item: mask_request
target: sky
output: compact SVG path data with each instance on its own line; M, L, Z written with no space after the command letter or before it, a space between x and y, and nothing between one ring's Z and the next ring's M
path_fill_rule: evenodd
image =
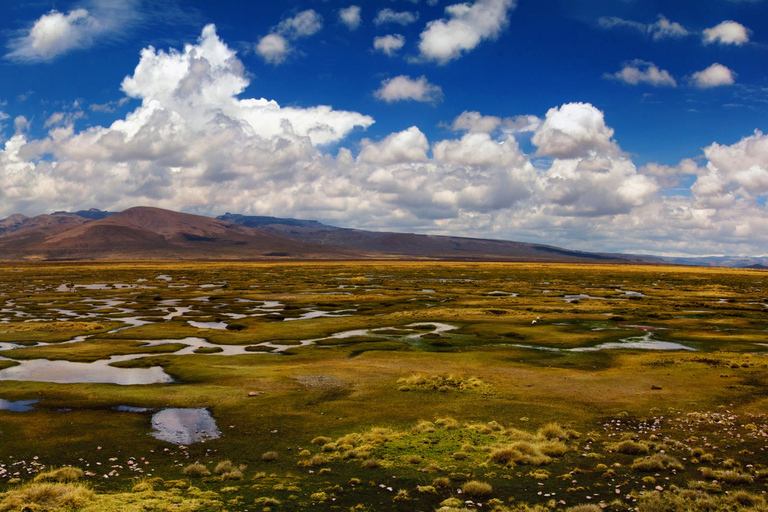
M141 205L214 216L225 212L311 219L338 226L537 242L584 250L670 255L768 255L768 0L402 0L210 1L200 0L35 0L0 4L0 218L16 213L28 215L93 208L115 211Z

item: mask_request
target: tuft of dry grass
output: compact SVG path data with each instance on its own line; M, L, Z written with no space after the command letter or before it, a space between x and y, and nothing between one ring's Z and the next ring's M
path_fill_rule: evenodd
M243 472L246 467L245 465L235 466L232 461L227 459L218 463L214 469L214 473L220 476L221 480L238 480L243 478Z
M660 471L666 469L684 470L684 467L680 461L674 457L664 454L658 453L648 457L635 459L631 467L632 471L651 472Z
M18 489L14 489L6 493L0 504L0 511L4 512L29 510L30 511L51 511L73 509L82 507L95 498L95 493L84 485L73 483L58 483L40 482L28 484Z
M493 491L492 486L488 483L475 480L472 480L465 483L461 488L463 493L468 496L475 498L484 498L491 495Z
M618 443L608 445L607 447L609 450L628 455L644 455L650 453L650 447L646 443L629 440L625 440Z
M82 469L67 466L38 474L34 479L35 482L48 482L69 483L78 481L85 475Z
M207 467L200 463L196 462L185 467L181 472L185 475L194 478L198 478L210 475L211 474Z
M277 452L273 451L269 451L262 454L261 459L264 462L273 462L278 460L279 456Z

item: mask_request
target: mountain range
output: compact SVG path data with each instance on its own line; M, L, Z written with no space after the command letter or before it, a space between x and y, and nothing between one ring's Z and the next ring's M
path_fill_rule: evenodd
M297 260L410 259L474 261L665 263L660 257L576 251L548 245L489 239L369 231L331 226L316 221L260 216L249 216L230 213L214 218L149 207L135 207L119 212L107 212L96 209L67 212L62 211L32 217L16 214L0 221L0 261L42 260L152 260L175 259L198 260L257 260L284 259Z

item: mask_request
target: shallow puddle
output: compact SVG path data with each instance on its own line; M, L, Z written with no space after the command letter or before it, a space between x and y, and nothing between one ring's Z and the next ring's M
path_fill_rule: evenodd
M653 332L648 332L643 336L631 337L622 339L617 342L608 342L589 347L579 347L567 349L563 349L554 347L539 346L520 344L513 344L512 346L537 350L556 352L592 352L606 350L629 350L633 349L646 350L659 350L663 351L674 350L678 350L695 351L696 349L677 343L653 339Z
M157 439L180 445L187 445L214 439L221 437L221 433L209 411L204 408L168 408L153 415L152 420L153 431L151 435Z
M41 359L18 361L19 365L0 370L0 380L32 381L60 383L109 383L121 385L139 385L174 382L172 378L164 372L163 368L158 366L147 368L120 368L109 365L111 363L133 359L142 356L132 355L124 355L89 363L65 361L52 361Z
M0 399L0 410L10 411L15 412L25 412L33 410L34 408L31 404L37 403L39 400L29 400L11 401Z
M227 326L226 322L201 322L188 320L187 322L190 326L202 329L226 330Z

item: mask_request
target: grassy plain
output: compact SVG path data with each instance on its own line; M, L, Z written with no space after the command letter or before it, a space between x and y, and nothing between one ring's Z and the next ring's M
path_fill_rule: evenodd
M174 383L126 385L0 380L0 400L39 400L29 412L0 411L0 510L247 510L488 510L565 509L582 505L581 510L767 510L768 470L768 321L768 275L762 271L646 266L445 263L166 263L6 265L0 271L0 368L37 359L88 362L135 354L115 367L161 367ZM181 447L152 437L152 413L168 408L207 408L222 432L221 438ZM176 354L187 337L200 337L215 345L252 347L257 351L236 355L214 353ZM39 477L66 465L85 472L73 482ZM641 350L631 343L672 350ZM180 340L152 346L152 340ZM117 410L122 405L146 411Z

